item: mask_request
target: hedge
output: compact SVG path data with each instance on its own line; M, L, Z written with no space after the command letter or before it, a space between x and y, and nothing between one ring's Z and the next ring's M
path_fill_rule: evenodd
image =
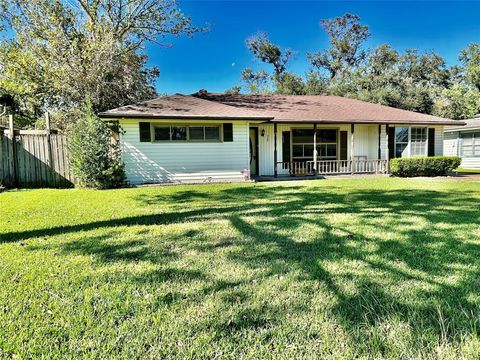
M430 176L444 176L460 166L461 160L459 157L434 156L434 157L400 158L392 159L390 163L390 171L392 175L402 177Z

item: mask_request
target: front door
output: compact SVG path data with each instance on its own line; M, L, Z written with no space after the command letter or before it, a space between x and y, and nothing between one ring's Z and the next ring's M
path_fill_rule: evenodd
M258 128L250 128L249 144L250 152L250 172L251 176L255 176L258 175Z

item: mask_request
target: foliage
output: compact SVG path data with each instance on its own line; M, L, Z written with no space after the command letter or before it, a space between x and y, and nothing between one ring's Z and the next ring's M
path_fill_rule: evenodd
M462 84L455 84L451 87L443 90L441 96L436 102L433 110L433 114L447 118L456 119L465 119L472 118L480 109L480 91L474 89Z
M464 64L465 68L466 76L466 80L471 84L476 87L477 90L480 91L480 43L471 43L466 49L462 50L460 54L459 59Z
M273 65L273 73L262 70L256 72L249 68L245 69L241 79L247 84L247 93L275 93L289 95L310 95L325 94L342 96L418 112L437 115L454 119L463 119L468 118L480 111L480 44L470 44L468 48L462 51L459 58L463 66L447 67L444 59L438 54L432 51L421 53L415 49L407 49L402 53L394 49L388 44L383 44L373 50L367 50L363 45L370 35L368 26L361 24L359 16L348 14L330 20L322 20L321 25L329 38L329 47L324 50L306 54L313 68L304 77L287 71L287 64L293 53L293 50L282 50L280 46L272 43L266 33L261 33L247 39L247 47L261 62Z
M0 193L1 212L0 223L0 358L131 358L180 359L186 358L299 359L478 359L480 354L480 301L479 296L480 234L477 221L480 217L480 182L437 179L370 178L366 179L333 179L303 182L149 187L100 191L43 189Z
M95 112L151 98L156 94L153 84L160 71L154 67L146 67L147 58L142 49L146 42L162 42L170 35L192 34L200 30L192 25L190 18L184 16L173 0L162 1L154 0L97 0L93 1L75 0L69 1L51 0L0 0L5 10L0 15L8 26L10 38L0 42L0 90L14 96L19 106L19 112L33 123L47 109L54 115L53 119L58 121L56 114L63 114L80 107L85 95L90 98Z
M330 48L326 50L307 54L308 59L314 67L320 70L326 70L328 73L331 80L346 71L351 71L354 67L359 65L366 57L366 52L361 49L361 45L371 36L367 25L361 25L359 16L347 13L342 16L321 21L321 26L327 34L329 38Z
M125 182L125 175L124 166L121 162L119 143L113 139L114 134L108 126L96 116L92 109L90 104L87 104L84 113L73 126L68 143L69 159L72 172L77 180L79 187L103 189L121 187Z
M461 159L458 157L436 156L432 157L401 158L392 159L390 162L390 169L392 174L399 177L434 176L444 176L453 170L459 167L461 163Z

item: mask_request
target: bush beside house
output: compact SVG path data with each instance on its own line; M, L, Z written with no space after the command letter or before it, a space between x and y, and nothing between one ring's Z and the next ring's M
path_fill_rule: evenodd
M461 160L459 157L436 156L436 157L401 158L392 159L390 163L390 170L392 175L402 177L429 176L427 177L438 176L444 176L460 166Z
M79 187L103 189L122 187L125 183L125 172L123 163L121 162L120 151L118 141L114 139L114 132L102 121L95 114L90 105L86 105L86 110L72 129L68 145L71 170L77 180Z

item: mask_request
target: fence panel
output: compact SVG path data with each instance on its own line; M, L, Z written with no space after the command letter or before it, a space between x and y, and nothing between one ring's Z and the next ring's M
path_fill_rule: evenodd
M46 131L30 130L15 130L13 139L8 135L8 131L0 132L0 183L10 187L54 187L59 188L70 187L74 184L74 179L70 172L68 163L67 140L64 134L50 133Z

